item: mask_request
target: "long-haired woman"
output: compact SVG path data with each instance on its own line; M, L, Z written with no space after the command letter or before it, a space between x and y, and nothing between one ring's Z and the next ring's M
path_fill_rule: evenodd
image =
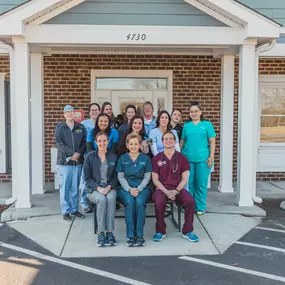
M148 137L152 139L152 144L150 147L151 151L154 156L165 149L162 143L162 137L165 132L170 131L175 135L176 141L175 146L175 150L180 152L179 141L178 136L176 131L172 129L171 124L171 118L169 114L166 110L162 110L159 114L156 121L156 128L151 130Z
M110 117L111 121L111 127L116 127L116 118L114 114L113 115L113 111L112 104L109 102L104 102L101 107L101 112L104 113L105 113Z
M88 132L86 141L87 145L87 152L89 152L97 149L97 144L95 139L96 135L100 132L105 132L108 136L108 150L115 152L117 148L117 144L119 139L119 135L117 130L111 127L111 121L110 117L106 114L104 113L100 113L97 118L96 121L94 129L92 129Z

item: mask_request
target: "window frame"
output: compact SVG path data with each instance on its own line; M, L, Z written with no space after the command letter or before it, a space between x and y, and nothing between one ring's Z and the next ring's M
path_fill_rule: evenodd
M259 76L259 85L258 94L259 102L258 109L259 107L258 118L258 145L260 148L264 148L269 147L267 148L278 147L285 147L285 142L261 142L261 117L265 115L262 115L262 111L261 100L262 100L261 93L262 88L266 87L283 88L285 89L285 75L261 75L263 76ZM275 115L278 116L284 116L285 118L285 115Z

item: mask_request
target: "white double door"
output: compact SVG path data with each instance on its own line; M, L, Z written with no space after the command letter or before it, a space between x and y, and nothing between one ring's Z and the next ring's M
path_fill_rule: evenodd
M95 98L95 102L101 105L103 102L108 101L112 103L114 116L116 116L125 112L125 107L130 104L132 104L136 106L140 114L142 110L142 106L144 102L149 101L153 103L154 107L154 115L156 116L159 111L165 109L169 111L170 105L169 107L168 92L165 90L96 90Z

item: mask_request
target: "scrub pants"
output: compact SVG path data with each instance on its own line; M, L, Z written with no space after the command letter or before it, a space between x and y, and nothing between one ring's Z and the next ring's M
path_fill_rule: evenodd
M138 236L144 236L143 230L145 223L146 209L146 205L149 200L151 196L151 189L146 188L141 191L137 197L133 197L130 193L125 190L121 188L118 193L118 197L119 201L123 204L125 208L126 230L126 234L127 238Z
M188 186L189 191L195 201L195 210L205 211L206 209L207 190L208 180L211 169L207 167L207 162L205 161L201 161L203 162L190 162L190 170Z
M72 165L57 165L57 172L59 181L60 193L60 199L61 209L62 215L73 213L77 211L78 209L78 200L79 186L82 169L82 165L70 166Z
M176 201L175 202L183 207L185 215L185 221L182 230L182 234L186 234L193 231L194 210L195 204L194 200L187 190L183 189L182 189L176 197ZM159 189L156 189L153 194L152 198L155 204L156 224L156 233L166 234L165 212L166 206L168 199L164 192Z
M101 232L110 231L114 231L114 226L116 207L116 202L117 192L113 189L111 189L107 195L102 194L96 190L91 193L87 193L87 197L90 201L91 202L97 205L97 215L98 231Z

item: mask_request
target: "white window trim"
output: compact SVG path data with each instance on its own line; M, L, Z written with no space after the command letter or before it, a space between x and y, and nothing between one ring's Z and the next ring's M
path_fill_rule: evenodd
M264 143L260 142L260 133L261 115L262 117L261 108L261 88L264 86L268 87L269 86L275 87L276 88L280 87L281 88L285 88L285 75L261 75L263 76L259 76L259 111L258 124L259 128L258 129L258 142L259 150L266 148L285 147L285 142L281 143L276 142L274 143Z
M5 79L5 73L0 73L0 173L6 173L6 135L5 116L5 87L4 83Z
M96 78L100 77L119 78L154 78L167 78L168 104L168 111L172 111L173 101L173 71L171 70L91 70L91 102L95 102L96 84Z

